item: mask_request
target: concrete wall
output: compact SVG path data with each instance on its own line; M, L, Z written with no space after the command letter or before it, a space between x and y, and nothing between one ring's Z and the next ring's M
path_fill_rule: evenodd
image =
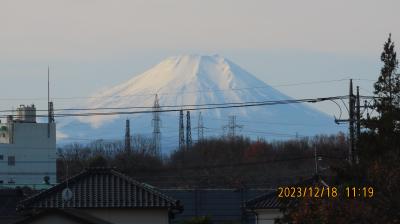
M74 221L63 216L62 216L55 214L50 214L45 216L44 216L36 220L30 222L30 224L79 224L79 222Z
M3 130L4 136L0 133L0 186L12 187L25 185L40 188L47 187L43 183L44 176L50 176L50 183L56 183L56 130L55 123L50 124L50 137L48 137L48 123L22 123L14 122L10 123L0 124L0 131L4 126ZM15 157L15 165L11 165L8 163L9 157ZM12 179L15 183L9 183Z
M162 192L180 201L184 206L184 210L182 214L177 215L173 222L174 223L178 223L184 220L199 216L209 216L215 224L232 222L230 223L247 223L251 224L255 223L254 216L253 214L244 213L243 206L244 202L266 192L265 190L261 189L242 190L238 189L163 189Z
M168 224L168 209L82 209L79 211L82 211L96 217L112 223L125 224Z
M85 213L90 216L95 217L108 222L118 224L168 224L168 209L98 209L94 208L92 209L78 209L81 214ZM77 224L82 222L73 221L73 218L58 214L46 214L36 220L28 222L34 224Z

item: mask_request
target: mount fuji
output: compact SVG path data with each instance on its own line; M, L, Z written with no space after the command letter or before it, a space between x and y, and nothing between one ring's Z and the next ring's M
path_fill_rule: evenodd
M231 61L218 55L207 56L195 55L184 55L165 59L147 71L130 79L125 82L95 94L81 106L88 108L153 107L156 93L158 96L160 106L172 106L210 104L252 102L275 100L287 100L292 98L271 87ZM230 116L235 116L238 127L236 133L240 135L248 136L252 138L276 139L293 138L297 136L307 136L319 134L330 134L340 132L341 128L334 124L333 118L305 104L284 104L278 105L201 110L203 120L205 137L220 136L225 133L224 128L228 123ZM134 114L80 117L59 122L59 142L79 140L112 139L122 140L124 136L125 120L130 118L131 128L131 134L142 134L150 137L152 132L152 113L142 113ZM178 145L178 112L160 113L162 138L161 145L163 152L169 151ZM193 141L197 141L197 131L199 111L192 111L191 121ZM148 109L127 109L122 111L152 110ZM110 112L106 110L97 109L103 112Z

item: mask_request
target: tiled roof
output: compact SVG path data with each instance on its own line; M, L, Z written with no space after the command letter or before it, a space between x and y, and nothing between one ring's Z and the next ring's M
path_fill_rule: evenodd
M277 208L281 208L286 206L286 204L284 201L277 197L277 195L275 191L274 192L270 192L257 197L246 202L246 207L250 209L268 209L268 208L272 209Z
M178 204L176 200L162 193L148 185L140 183L110 168L90 168L71 178L68 181L68 188L72 190L73 195L71 200L65 202L62 198L62 192L67 186L66 181L20 202L19 209L39 208L127 208L167 208L174 207Z

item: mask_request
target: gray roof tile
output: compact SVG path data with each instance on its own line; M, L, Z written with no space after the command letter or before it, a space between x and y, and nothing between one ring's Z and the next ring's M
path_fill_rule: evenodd
M62 198L62 192L67 186L67 182L65 181L49 189L39 193L23 201L19 205L20 209L28 208L167 208L176 206L176 200L162 193L148 185L136 181L131 178L120 173L110 168L90 168L73 177L68 180L68 187L73 191L73 196L70 201L64 202Z
M246 207L252 209L272 209L285 207L286 205L285 201L277 197L277 195L275 191L273 192L267 193L250 200L246 202Z

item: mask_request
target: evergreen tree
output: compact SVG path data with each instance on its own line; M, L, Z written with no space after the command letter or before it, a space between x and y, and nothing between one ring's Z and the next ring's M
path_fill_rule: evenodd
M368 131L364 133L359 140L361 151L360 149L361 156L364 160L363 162L369 165L371 161L379 158L392 157L398 157L400 154L400 75L396 73L398 66L398 62L394 43L391 39L391 34L385 43L381 57L383 64L380 75L377 81L374 85L375 103L375 107L378 115L368 120L364 124L364 126Z
M371 125L366 127L372 128L375 131L377 131L384 135L391 135L395 132L398 132L400 129L399 119L400 107L400 75L395 73L398 67L398 63L397 56L395 50L395 46L391 39L390 33L387 41L384 45L384 49L381 55L381 60L384 64L381 70L381 73L377 81L374 86L374 93L378 97L375 101L375 105L380 117L376 118L379 122L372 122L372 124L380 124L378 125Z

